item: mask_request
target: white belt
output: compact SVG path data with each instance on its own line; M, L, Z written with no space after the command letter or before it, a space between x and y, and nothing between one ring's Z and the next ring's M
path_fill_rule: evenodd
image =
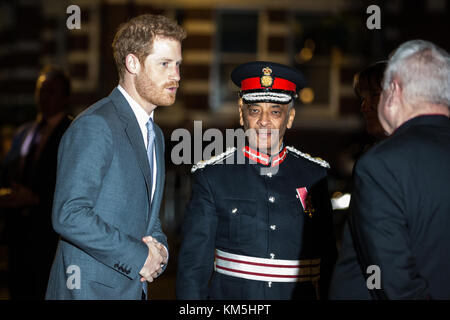
M215 265L214 267L216 272L231 276L253 280L276 282L289 282L318 281L320 277L320 259L290 260L272 259L260 258L229 253L216 249L215 252Z

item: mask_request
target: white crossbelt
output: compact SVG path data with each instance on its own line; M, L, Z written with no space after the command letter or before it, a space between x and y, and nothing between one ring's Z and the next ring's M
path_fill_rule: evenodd
M215 271L219 273L231 276L253 280L277 282L289 282L318 281L320 277L320 259L288 260L260 258L229 253L216 249L215 252Z

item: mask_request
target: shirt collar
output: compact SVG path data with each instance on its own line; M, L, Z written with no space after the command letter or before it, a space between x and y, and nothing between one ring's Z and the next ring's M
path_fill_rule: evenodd
M123 95L129 104L135 115L138 122L141 127L146 125L150 117L153 120L154 115L154 111L151 112L150 116L147 113L142 106L135 101L126 91L119 83L118 88L119 90Z

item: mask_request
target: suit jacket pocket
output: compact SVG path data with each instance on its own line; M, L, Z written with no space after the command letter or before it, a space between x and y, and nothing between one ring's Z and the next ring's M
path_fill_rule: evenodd
M78 266L81 279L81 283L89 284L92 282L98 283L106 287L113 288L119 287L124 285L126 281L129 281L128 278L111 268L99 262L90 256L87 255L82 257L73 257L70 259L65 259L66 266L71 265Z
M242 244L254 240L256 232L256 217L257 205L255 200L247 199L223 198L216 200L216 206L219 219L216 238L219 241L225 241L232 244Z

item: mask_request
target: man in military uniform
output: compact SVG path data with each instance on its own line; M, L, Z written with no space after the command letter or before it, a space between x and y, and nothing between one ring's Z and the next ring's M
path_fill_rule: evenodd
M332 211L326 182L328 163L283 144L283 137L286 129L291 128L295 114L293 106L297 93L305 84L302 74L296 69L270 62L251 62L239 66L232 72L231 78L240 89L239 107L240 123L248 133L245 145L229 149L220 155L193 166L194 180L192 195L185 214L177 277L177 299L313 299L326 298L330 276L336 258L336 250L332 224Z

